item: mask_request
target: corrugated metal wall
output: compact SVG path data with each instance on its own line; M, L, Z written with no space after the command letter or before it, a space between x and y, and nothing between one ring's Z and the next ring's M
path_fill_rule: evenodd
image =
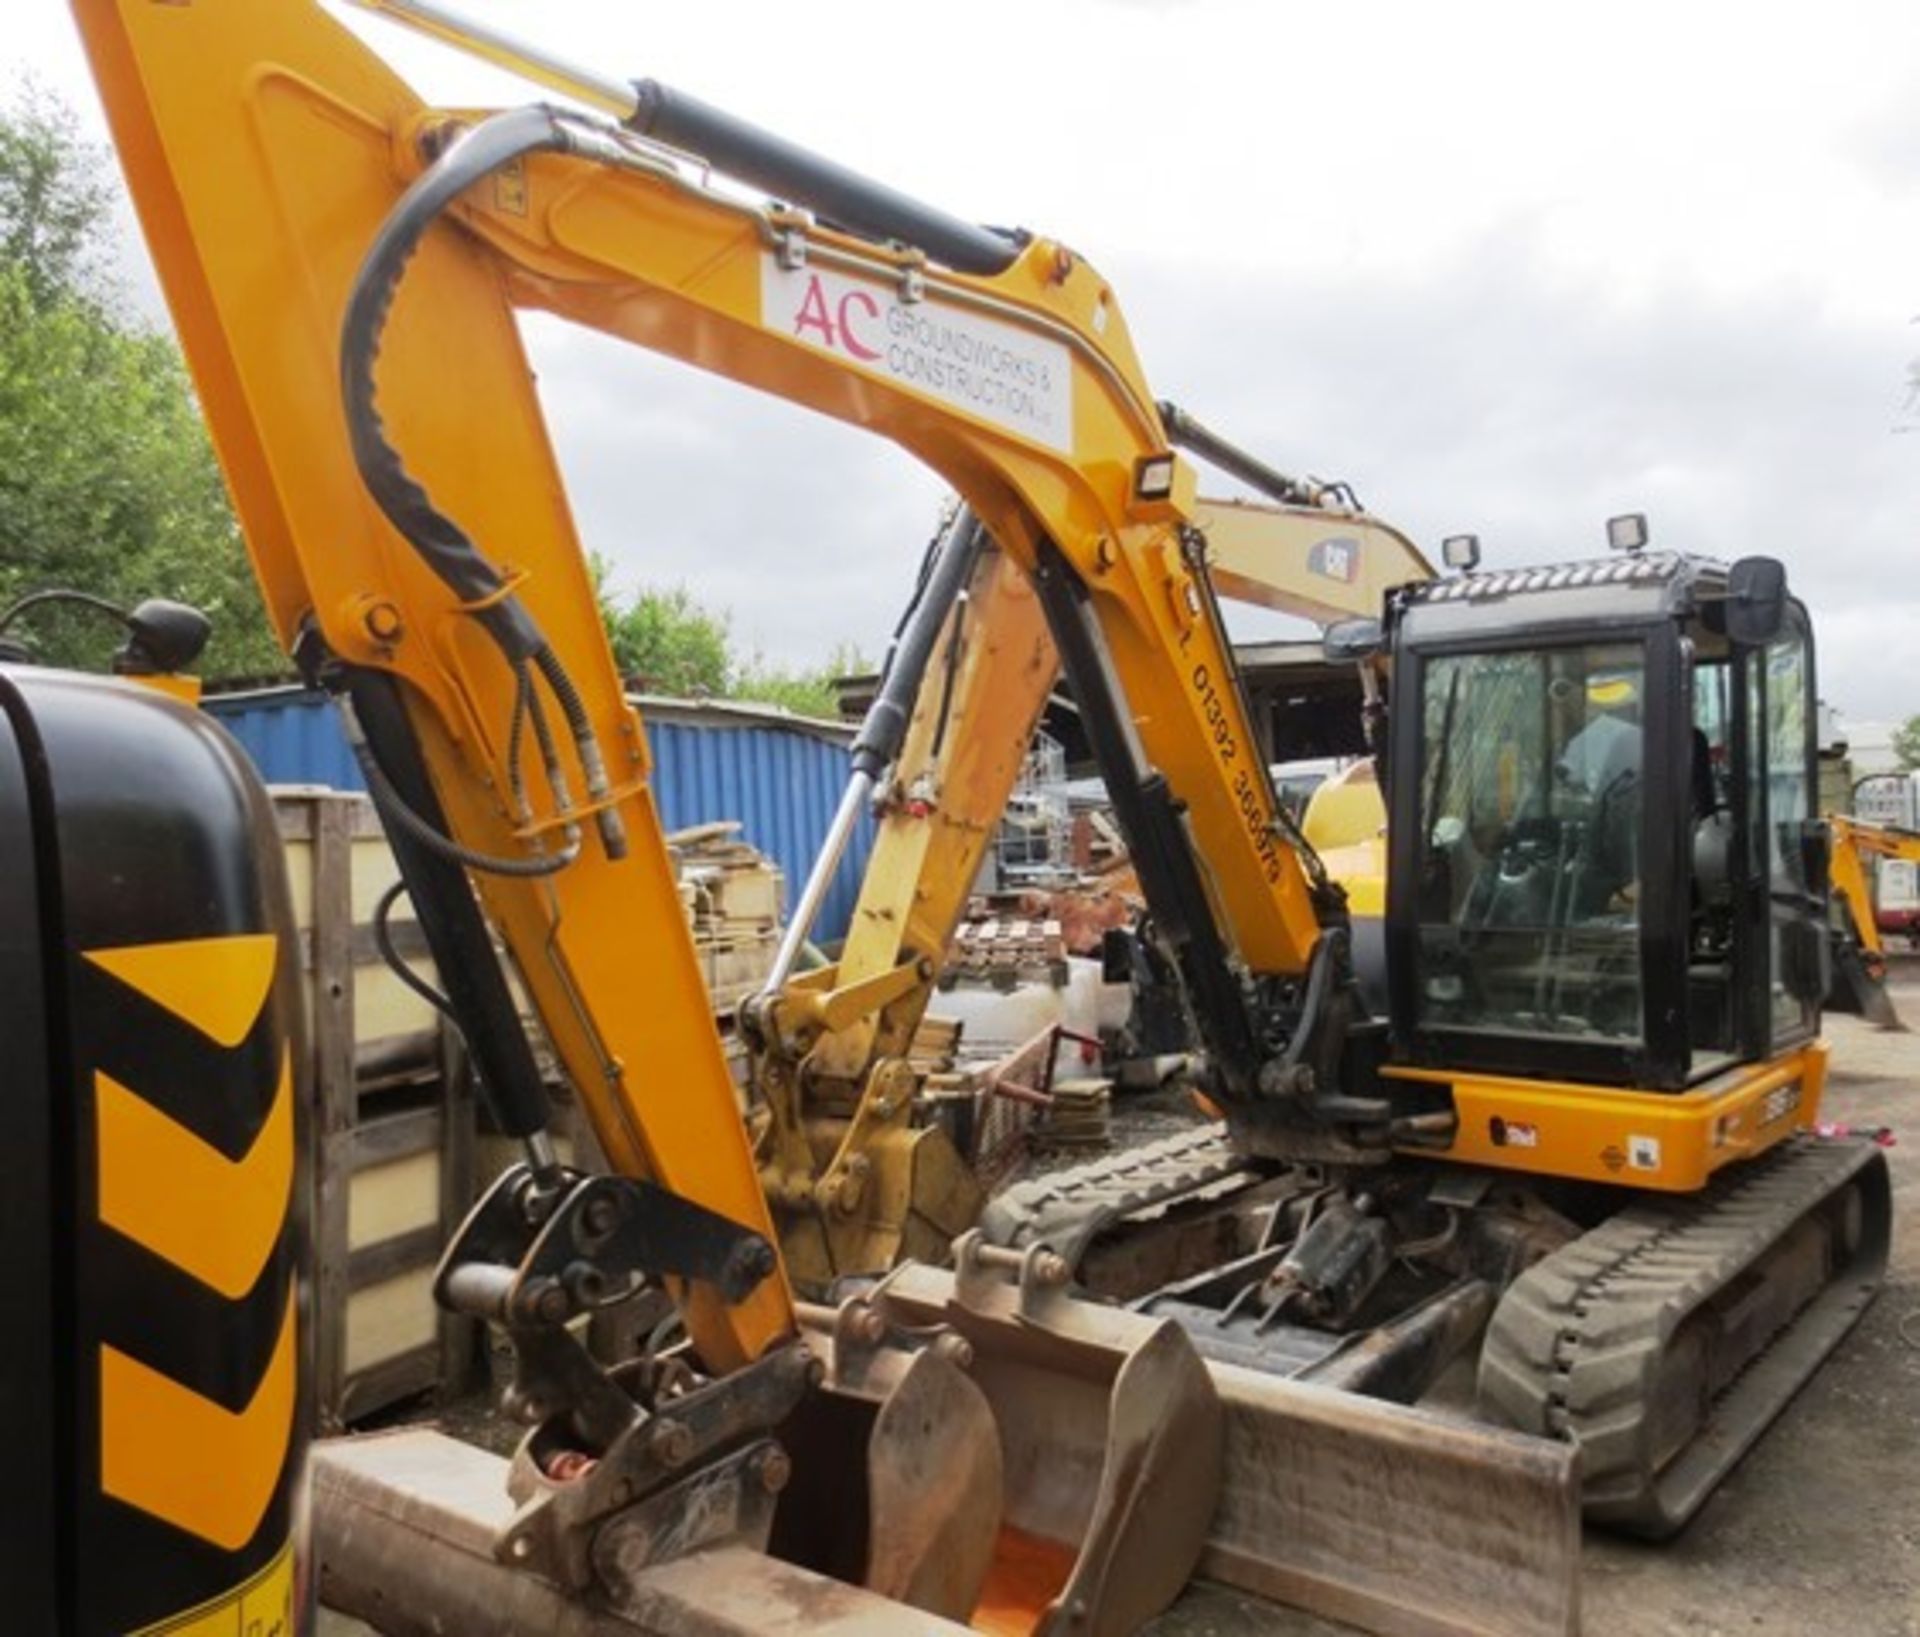
M653 758L656 797L669 830L727 818L743 822L743 838L778 861L786 876L788 906L796 899L823 841L850 773L846 748L805 733L770 727L693 724L653 719L645 729ZM871 819L863 817L825 900L813 935L817 941L835 941L845 934L873 840Z
M647 737L653 755L655 794L668 830L728 819L740 820L744 839L776 860L786 875L789 905L799 891L828 828L849 771L845 747L810 733L768 725L677 721L655 718L647 721ZM293 688L207 699L204 704L243 745L269 784L323 784L337 789L364 790L364 783L345 741L336 712L324 697ZM814 937L828 942L844 936L872 842L872 822L863 819L823 907Z

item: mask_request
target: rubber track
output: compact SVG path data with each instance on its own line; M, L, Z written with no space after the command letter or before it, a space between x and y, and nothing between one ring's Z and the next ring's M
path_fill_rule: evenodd
M1091 1241L1112 1222L1174 1200L1241 1172L1246 1166L1222 1126L1210 1125L1112 1156L1021 1183L992 1200L980 1223L987 1241L1016 1249L1043 1242L1076 1266Z
M1585 1509L1591 1520L1658 1537L1679 1529L1866 1307L1884 1272L1890 1210L1885 1158L1873 1145L1799 1138L1733 1170L1694 1197L1643 1198L1529 1269L1505 1293L1491 1320L1481 1358L1478 1393L1483 1416L1527 1431L1574 1440L1581 1448ZM1860 1247L1845 1267L1751 1358L1715 1400L1693 1441L1658 1472L1652 1470L1653 1411L1663 1351L1685 1318L1764 1256L1799 1220L1857 1178L1863 1188Z

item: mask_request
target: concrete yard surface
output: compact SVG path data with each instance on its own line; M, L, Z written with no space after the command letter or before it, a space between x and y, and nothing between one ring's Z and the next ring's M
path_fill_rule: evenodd
M1678 1539L1652 1546L1587 1531L1581 1591L1584 1631L1592 1637L1655 1637L1672 1632L1710 1637L1783 1637L1827 1632L1852 1637L1920 1637L1920 959L1895 960L1894 1000L1916 1033L1882 1033L1842 1015L1827 1019L1835 1057L1823 1115L1829 1121L1893 1131L1894 1242L1887 1286L1859 1324ZM1200 1583L1148 1629L1157 1637L1305 1637L1342 1628ZM366 1627L323 1613L321 1637L361 1637Z

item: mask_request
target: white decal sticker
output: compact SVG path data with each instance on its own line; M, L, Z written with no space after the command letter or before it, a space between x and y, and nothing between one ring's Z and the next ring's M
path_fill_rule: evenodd
M1761 1125L1770 1125L1795 1112L1800 1104L1800 1083L1796 1080L1776 1088L1767 1094L1763 1101L1760 1119Z
M1065 344L1031 334L1020 327L945 304L932 297L907 304L892 287L815 267L785 268L771 251L762 261L763 326L1063 453L1072 452L1072 383L1070 354Z
M1630 1135L1628 1141L1628 1159L1631 1167L1641 1170L1657 1171L1661 1165L1661 1146L1658 1139L1650 1136Z
M1308 555L1308 568L1311 572L1341 583L1352 584L1358 577L1360 547L1358 541L1350 537L1330 537L1313 543Z

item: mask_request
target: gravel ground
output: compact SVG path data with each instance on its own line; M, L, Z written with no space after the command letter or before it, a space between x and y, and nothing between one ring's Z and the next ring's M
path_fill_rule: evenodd
M1920 1120L1911 1116L1920 1088L1920 1033L1879 1033L1848 1017L1832 1017L1827 1029L1836 1046L1824 1117L1862 1127L1892 1126L1900 1140L1890 1152L1895 1188L1894 1257L1887 1285L1864 1319L1677 1541L1654 1547L1588 1532L1583 1563L1583 1628L1592 1637L1660 1637L1673 1632L1709 1637L1782 1637L1803 1633L1843 1633L1850 1637L1920 1637ZM1323 1634L1345 1630L1207 1585L1196 1585L1152 1629L1158 1637L1236 1637ZM1920 1032L1920 959L1896 963L1895 1003ZM320 1637L361 1637L366 1627L323 1613Z

